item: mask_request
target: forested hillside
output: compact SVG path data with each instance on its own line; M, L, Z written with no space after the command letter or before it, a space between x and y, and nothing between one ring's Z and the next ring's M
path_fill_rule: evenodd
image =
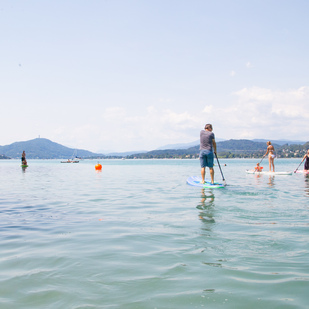
M227 141L217 142L217 151L218 157L223 158L242 158L240 157L249 158L261 157L265 154L267 147L266 143L260 142L256 142L249 140L236 140L232 139ZM178 149L156 150L141 154L136 154L127 157L129 158L193 158L198 156L199 152L199 146L195 146L187 149ZM277 157L279 158L302 157L309 148L309 141L305 145L281 145L273 144Z
M199 146L196 146L185 149L173 149L157 150L129 155L112 155L108 156L101 154L92 153L91 151L69 148L46 139L39 138L28 141L22 142L18 142L5 146L0 146L0 159L15 158L20 158L22 151L25 150L26 152L27 159L56 159L71 158L73 155L84 158L119 158L124 157L128 159L139 158L143 158L147 159L152 158L194 158L198 157L199 151ZM265 154L267 146L265 142L256 142L244 139L240 140L230 139L232 140L217 142L217 153L219 158L238 158L242 157L247 158L252 158L261 157ZM301 145L294 144L290 145L281 145L273 144L275 148L275 152L278 158L302 157L309 148L309 142L305 143L307 144Z
M54 159L71 158L74 152L78 157L87 157L96 155L96 154L86 150L76 150L51 141L47 139L41 138L37 138L32 140L20 142L16 142L12 144L5 146L0 146L0 154L4 155L11 158L20 158L23 150L25 150L27 159Z

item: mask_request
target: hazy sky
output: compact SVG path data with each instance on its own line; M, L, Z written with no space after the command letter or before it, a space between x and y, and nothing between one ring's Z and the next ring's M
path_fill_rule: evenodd
M212 123L216 137L227 139L252 138L309 140L309 17L309 1L305 0L186 0L44 0L0 0L0 146L41 136L70 147L105 152L112 151L151 150L167 144L191 142L199 138L199 133L206 123Z

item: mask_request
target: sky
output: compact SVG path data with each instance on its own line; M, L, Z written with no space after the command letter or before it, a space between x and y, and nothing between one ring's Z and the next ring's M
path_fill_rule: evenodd
M266 139L309 140L307 125L309 121L309 58L308 19L309 1L305 0L132 0L0 0L0 145L5 146L14 142L30 140L38 137L45 138L69 147L105 153L116 151L152 150L167 144L188 143L199 139L199 133L206 123L212 123L216 139Z

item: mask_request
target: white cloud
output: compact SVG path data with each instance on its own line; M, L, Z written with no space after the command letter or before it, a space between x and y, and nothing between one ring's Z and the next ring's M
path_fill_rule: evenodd
M164 123L172 128L184 130L188 128L192 128L193 124L197 121L196 117L195 117L191 115L187 112L181 113L177 113L173 111L169 110L164 110L166 111L163 111L162 119L163 123Z
M293 89L286 91L273 91L269 89L254 87L249 89L245 88L239 91L234 93L238 98L239 102L248 106L255 106L255 112L259 112L259 107L263 107L263 112L268 110L268 113L263 115L263 118L276 116L292 118L293 117L308 118L309 116L308 110L309 96L309 87L301 87L298 89Z
M55 132L55 140L63 142L68 146L67 140L74 140L78 148L81 144L85 148L94 151L104 150L113 151L144 150L151 150L168 143L187 142L191 141L191 132L199 132L201 125L201 120L199 116L195 116L187 111L181 112L174 111L170 109L160 109L153 106L146 107L137 114L129 109L117 107L104 109L102 114L90 125L82 124L78 127L60 127ZM69 145L73 144L70 141Z
M180 110L169 108L161 108L151 105L135 110L124 107L116 106L93 111L80 118L73 123L60 123L37 133L42 136L70 147L87 149L95 152L104 150L109 151L150 150L168 144L183 142L190 142L198 139L199 133L206 123L213 123L215 136L228 139L253 138L278 139L283 138L307 140L308 136L306 129L309 119L308 105L309 99L309 87L303 87L283 91L257 87L243 88L233 93L222 102L217 102L207 105L200 105L200 113L197 109L191 110L192 104L185 110Z
M211 105L206 105L203 110L202 112L207 114L211 114L214 110L213 106Z
M231 71L229 75L232 77L233 77L237 74L236 73L235 71Z
M173 101L173 100L169 98L161 98L160 97L159 102L168 103L174 102Z
M110 108L106 108L104 112L103 113L102 118L109 121L117 121L124 117L126 112L124 108L118 107L112 107Z
M307 133L304 129L307 125L309 118L308 106L309 100L309 87L302 87L285 91L274 90L256 87L245 88L233 94L237 101L232 102L228 108L216 108L217 113L222 117L218 119L220 136L228 138L281 138L308 139ZM223 126L224 130L221 129Z
M248 69L253 67L253 66L249 60L246 64L246 66Z
M239 101L245 101L243 102L252 101L269 101L273 100L274 96L274 92L269 89L266 89L257 87L254 87L250 88L244 88L241 90L234 93L233 94L239 97Z

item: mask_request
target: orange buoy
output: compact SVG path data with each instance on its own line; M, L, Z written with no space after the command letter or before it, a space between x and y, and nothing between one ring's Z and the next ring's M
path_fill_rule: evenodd
M98 170L102 170L102 165L98 163L99 164L95 165L95 169Z

